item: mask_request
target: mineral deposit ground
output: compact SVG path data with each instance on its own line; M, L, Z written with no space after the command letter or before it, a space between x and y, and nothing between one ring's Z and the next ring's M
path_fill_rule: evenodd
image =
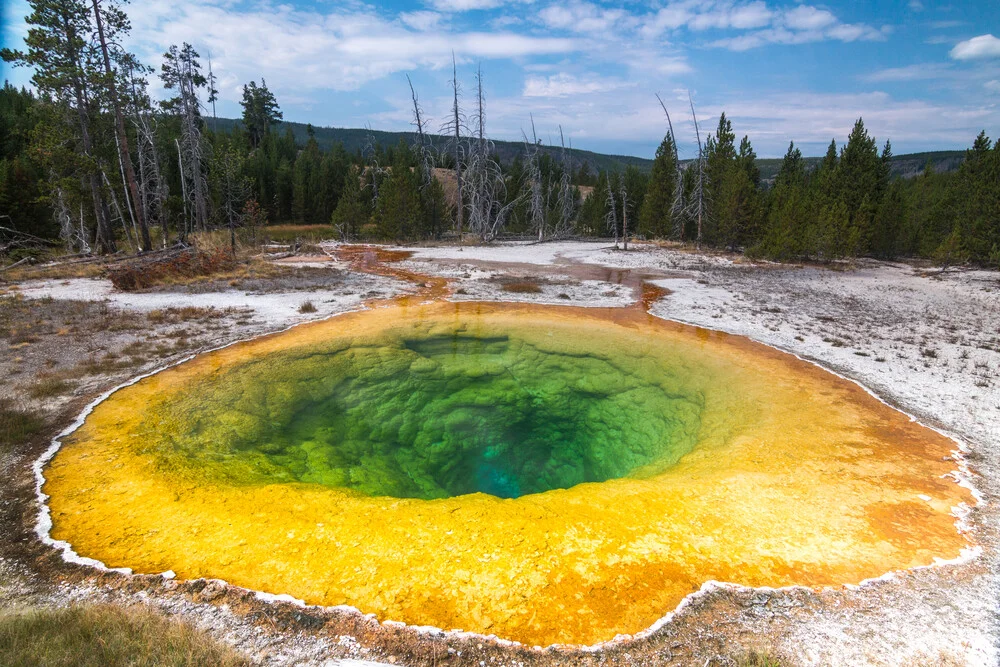
M64 606L78 601L147 606L190 622L262 664L646 665L737 664L757 652L789 665L996 665L1000 657L997 496L1000 492L1000 274L864 261L823 266L755 264L740 258L640 243L623 252L601 243L567 243L391 248L324 246L320 255L283 258L261 275L121 293L102 278L26 277L3 283L2 399L45 417L29 441L0 450L0 609Z

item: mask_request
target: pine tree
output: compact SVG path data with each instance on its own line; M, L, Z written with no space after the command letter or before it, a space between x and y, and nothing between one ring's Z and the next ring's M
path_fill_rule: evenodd
M208 219L207 183L206 179L203 140L201 130L202 123L198 90L206 85L207 80L201 73L199 55L190 44L186 43L180 48L173 44L165 54L160 75L165 88L175 91L175 96L161 102L161 106L179 120L181 131L176 147L179 161L184 167L181 175L182 191L187 192L185 206L190 205L195 229L202 230L207 229ZM189 226L185 220L185 235Z
M421 224L422 211L419 188L419 178L412 166L412 155L405 143L401 141L400 145L395 149L391 172L380 188L374 214L378 235L381 239L399 241L414 237Z
M108 41L119 39L131 29L127 17L114 0L108 0L103 11L99 0L91 0L104 67L103 81L115 118L115 131L118 148L118 158L123 170L132 204L131 208L139 228L140 249L146 251L151 250L152 246L144 210L141 204L141 196L132 161L122 108L123 104L120 98L116 81L117 75L112 66L108 45ZM104 29L107 22L108 36Z
M261 78L261 84L259 88L255 82L251 81L243 87L243 95L241 103L243 110L242 121L251 138L251 145L256 148L270 131L270 127L281 120L283 116L275 97L267 87L265 80Z
M639 212L639 232L647 237L660 238L670 238L674 231L674 222L672 218L672 211L674 200L678 193L677 168L673 138L668 132L659 146L650 173L648 187Z
M30 0L31 13L25 19L30 26L25 40L26 52L2 49L2 56L5 61L33 68L32 82L38 91L69 111L66 116L57 113L45 115L51 123L51 135L63 134L63 130L71 130L77 145L76 149L79 159L74 161L71 168L84 185L79 191L89 193L89 204L93 211L98 245L103 252L115 252L116 245L106 201L101 189L99 160L92 137L94 121L98 111L93 102L95 83L101 80L101 74L87 54L93 45L88 42L92 33L89 8L83 0ZM53 183L51 190L61 192L67 189L68 183ZM57 127L65 122L64 118L74 118L73 125ZM52 165L54 173L66 173L60 165Z
M791 142L776 176L774 185L769 194L768 209L765 226L760 240L753 249L753 253L779 260L788 260L807 254L812 247L809 208L806 187L806 174L800 150Z
M371 212L371 204L362 189L362 177L361 170L356 166L352 166L345 175L342 193L331 219L331 223L342 240L347 241L357 238L363 226L368 223Z

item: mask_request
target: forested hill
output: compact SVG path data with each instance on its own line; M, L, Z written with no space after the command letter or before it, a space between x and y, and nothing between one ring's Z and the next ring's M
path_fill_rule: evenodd
M373 138L383 147L395 146L401 139L411 144L417 136L412 132L391 132L378 130L320 127L314 127L315 138L321 150L327 150L337 143L342 143L349 153L364 150ZM909 179L923 172L929 160L936 173L948 173L956 170L965 158L965 150L915 153L893 156L891 163L891 175ZM567 149L576 165L588 164L591 172L606 171L617 172L634 165L644 172L650 172L654 160L632 156L603 154L574 148ZM502 162L508 164L518 155L524 155L524 143L497 140L493 143ZM758 158L756 162L760 170L761 180L771 183L777 174L782 162L781 158ZM308 138L308 124L294 122L280 122L276 128L277 132L284 133L286 128L290 128L298 144L304 145ZM217 118L218 130L228 132L241 120L235 119ZM822 161L822 157L804 157L803 162L807 170L814 169ZM542 149L554 157L562 150L558 147L546 146ZM436 145L443 147L447 141L446 137L434 135L433 140ZM208 119L209 128L213 121Z
M410 145L416 141L416 132L393 132L377 130L344 128L314 127L315 139L321 150L327 150L337 143L342 143L347 151L352 154L360 150L364 151L373 139L384 148L392 147L398 144L401 139ZM603 171L617 172L634 165L644 172L650 171L653 160L630 156L602 154L584 150L567 148L577 166L587 163L592 172ZM524 143L494 140L494 144L500 161L507 165L518 155L524 155ZM308 139L308 124L294 122L278 122L273 131L282 134L290 127L298 144L304 145ZM218 118L218 131L228 132L241 120ZM448 138L440 135L431 135L434 145L442 148L446 146ZM559 146L543 146L541 150L555 157L562 151ZM207 127L212 128L212 119L207 119Z

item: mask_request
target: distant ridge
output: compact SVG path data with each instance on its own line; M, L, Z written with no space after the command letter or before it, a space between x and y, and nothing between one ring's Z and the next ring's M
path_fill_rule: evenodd
M372 138L383 147L395 146L401 139L408 143L413 143L417 136L415 132L401 132L348 128L314 127L314 136L321 149L328 150L338 143L342 143L347 151L351 153L365 149ZM938 174L956 170L965 158L965 150L914 153L893 156L891 170L893 176L911 178L922 173L928 160ZM566 148L576 168L586 163L592 173L603 170L619 171L629 166L634 166L648 173L654 162L650 159L633 156L604 154L573 148ZM523 155L526 146L520 142L493 140L500 160L507 164L518 155ZM782 163L782 158L757 158L762 180L769 181L774 179ZM297 142L303 144L308 140L308 124L295 122L281 122L276 129L281 133L290 128ZM237 119L217 118L218 130L228 133L242 121ZM561 152L561 147L544 145L540 149L556 158ZM806 157L804 161L808 169L813 169L822 161L822 157ZM431 135L434 145L445 146L448 137Z

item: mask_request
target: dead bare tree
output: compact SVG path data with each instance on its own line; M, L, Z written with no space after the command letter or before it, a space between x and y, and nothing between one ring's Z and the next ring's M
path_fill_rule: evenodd
M435 157L430 138L425 131L427 121L408 73L406 77L410 89L413 108L413 119L412 123L417 129L417 143L415 149L421 180L421 188L429 187L434 176L433 171L435 163Z
M373 209L377 206L380 192L379 192L382 181L387 173L386 168L382 167L378 158L377 141L369 125L365 128L368 129L369 133L363 152L366 161L369 165L367 172L370 177L370 184L364 187L372 187L372 205Z
M556 200L558 216L553 227L551 236L558 238L563 238L571 234L576 211L576 204L575 189L571 182L571 175L573 167L571 157L568 156L562 127L559 124L559 130L561 149L561 159L562 173L559 180L558 191Z
M140 196L131 156L124 120L115 80L116 76L111 64L99 0L93 0L92 3L105 71L105 79L115 118L115 129L119 159L127 182L127 192L126 197L130 197L135 206L129 206L129 214L138 222L141 251L152 250L148 227L144 213L139 206Z
M80 203L79 227L74 222L67 201L67 197L64 189L54 176L51 180L57 184L53 188L53 214L60 227L60 238L65 244L67 250L71 253L91 253L91 248L87 234L83 212L83 202Z
M120 221L126 239L133 248L133 250L137 250L141 249L137 242L133 242L133 237L126 222L122 208L119 203L116 193L105 172L102 169L101 175L106 188L110 195L111 199L111 203L115 216L112 220L112 224L116 220ZM133 232L136 232L133 224Z
M463 191L462 167L464 155L461 134L463 129L467 130L467 125L460 107L460 86L457 76L457 61L453 51L453 76L452 80L453 96L453 102L451 116L442 126L441 131L451 137L450 144L454 155L457 190L457 229L460 245L462 240L463 226L463 210L464 206Z
M185 241L190 227L187 188L187 178L185 173L183 157L179 139L175 137L175 145L177 150L178 164L182 194L182 216L183 224L181 236L182 242Z
M8 226L0 225L0 255L6 255L13 250L24 250L29 249L40 250L55 244L50 240L44 239L18 230ZM23 263L34 260L28 256L0 270L5 271ZM0 213L0 219L5 219L7 223L11 225L11 216Z
M218 99L218 91L216 86L217 78L213 73L212 66L211 54L208 52L208 76L206 77L208 98L206 99L212 106L212 112L213 120L212 129L213 133L217 133L217 122L216 103Z
M546 209L546 203L544 197L544 188L538 155L538 140L533 116L529 114L532 132L532 138L530 142L522 129L525 146L526 159L527 179L525 184L529 203L529 221L531 230L537 233L539 242L544 240Z
M625 177L623 173L619 175L619 190L622 202L622 218L623 222L622 233L623 246L624 250L628 251L628 215L629 203Z
M677 142L669 112L665 104L658 94L655 94L666 115L673 151L675 171L672 190L674 195L670 210L670 219L672 224L674 236L680 241L684 242L684 211L685 207L683 187L683 173L679 158Z
M607 197L606 202L608 210L606 217L606 222L609 228L613 232L614 240L614 247L618 250L618 225L617 208L614 184L612 182L612 178L610 174L607 175Z
M177 89L177 97L162 103L179 117L181 125L181 136L178 145L179 157L181 165L183 195L190 205L192 216L192 229L203 230L208 226L207 194L208 186L205 171L205 147L200 128L200 103L197 92L198 87L204 86L206 79L200 72L199 55L190 44L184 43L182 49L172 45L167 51L160 76L166 88Z
M699 248L702 241L703 215L705 210L704 201L705 161L704 152L700 138L700 131L692 99L689 91L688 96L698 145L697 180L690 205L691 209L697 220L697 244Z
M164 209L164 204L168 194L166 180L162 178L156 140L157 119L152 113L151 101L146 90L147 82L144 76L136 77L133 66L130 70L130 78L132 93L132 123L136 134L141 206L148 224L152 226L158 220L161 230L161 246L166 249L168 242L167 218Z
M235 228L243 224L245 205L251 194L250 181L243 175L244 159L239 150L230 146L213 161L218 173L221 189L221 201L223 212L230 235L231 252L235 258L236 252L236 239Z
M468 227L477 234L484 243L489 243L496 239L520 200L520 196L512 198L508 197L507 181L501 166L494 156L495 146L487 137L485 129L485 95L483 87L482 67L477 70L477 102L476 113L474 117L475 135L467 150L467 161L465 169L465 189L468 206Z

